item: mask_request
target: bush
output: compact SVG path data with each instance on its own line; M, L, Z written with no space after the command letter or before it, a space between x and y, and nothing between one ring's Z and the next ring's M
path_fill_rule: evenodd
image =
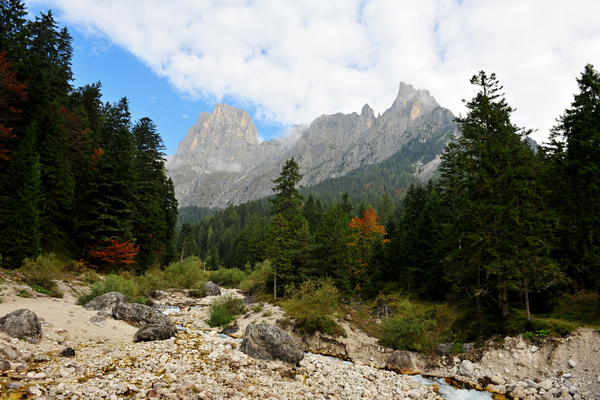
M285 310L291 315L296 318L296 328L303 334L319 331L334 335L345 335L344 331L335 321L333 317L338 305L339 294L330 277L323 279L310 279L305 281L298 286L292 284L286 287L286 292L289 296L289 300L284 305Z
M449 315L449 310L444 306L439 306L434 310L429 310L424 307L420 307L412 303L407 299L402 299L396 307L394 317L382 323L382 336L380 343L385 346L397 349L409 350L423 352L431 352L443 340L447 340L450 335L450 328L452 321Z
M90 286L89 292L85 293L78 297L77 304L84 305L96 297L109 292L119 292L124 294L127 298L129 302L134 303L146 304L148 299L140 288L140 286L137 280L126 274L117 275L115 274L109 274L101 281Z
M225 268L221 268L216 271L212 273L210 277L212 281L216 284L220 286L227 287L239 287L241 282L246 279L246 274L242 271L236 268L231 268L229 269Z
M208 281L207 274L203 271L204 267L204 263L197 257L191 256L182 261L171 263L161 274L164 281L164 287L174 288L193 289L201 287Z
M221 296L216 298L211 304L209 312L210 318L207 320L207 324L212 327L220 326L224 327L230 324L235 319L237 315L240 315L247 311L242 299L227 295L228 296Z
M19 271L23 276L23 281L30 286L40 288L38 291L49 295L53 297L62 298L64 294L59 288L55 280L61 277L64 272L64 266L56 257L55 253L51 253L47 255L39 255L34 259L26 258L23 263Z
M247 265L246 272L247 278L239 284L240 289L248 292L253 295L258 295L263 294L266 290L266 283L270 280L272 280L273 270L271 262L267 260L261 263L256 263L253 269L249 268L249 264Z

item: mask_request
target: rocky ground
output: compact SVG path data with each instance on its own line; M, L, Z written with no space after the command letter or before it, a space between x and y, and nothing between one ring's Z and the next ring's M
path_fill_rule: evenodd
M5 283L0 311L0 317L20 308L28 308L42 318L43 339L37 344L13 338L0 332L0 362L0 399L14 398L93 399L143 398L204 399L240 399L263 398L292 399L331 399L388 398L439 399L433 387L423 385L404 375L385 369L386 365L393 369L447 377L447 381L488 390L509 398L546 399L600 399L599 368L600 333L588 330L581 330L567 338L548 340L544 343L511 338L489 343L487 348L453 357L422 357L413 353L395 353L377 345L376 340L344 322L349 338L334 338L323 335L293 338L307 351L338 355L353 362L344 362L308 353L296 366L278 362L253 359L240 351L241 338L248 324L273 323L284 316L282 310L266 303L259 312L251 311L237 319L238 331L227 337L207 325L208 305L213 298L193 299L177 292L165 292L156 301L160 304L179 306L181 310L168 315L180 328L177 336L168 340L136 343L132 339L138 328L110 318L98 318L98 313L75 305L74 287L63 284L65 299L54 299L46 297L24 298L15 296L21 286ZM73 348L75 355L71 357L59 355L67 347ZM224 290L232 295L241 296L234 291ZM401 359L400 365L389 361Z

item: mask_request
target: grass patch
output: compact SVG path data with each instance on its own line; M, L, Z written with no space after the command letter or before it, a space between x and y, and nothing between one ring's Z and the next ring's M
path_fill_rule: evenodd
M252 310L253 312L258 313L262 311L263 310L263 306L261 305L257 305L252 308Z
M310 279L303 282L299 285L288 285L285 290L289 297L282 307L292 316L296 318L296 328L303 334L319 331L332 335L341 336L347 336L342 327L335 321L334 316L338 306L339 297L339 293L330 278L323 279Z
M246 312L246 307L241 299L231 296L219 296L211 304L209 312L210 318L206 322L211 327L225 327L235 320L236 317Z
M20 297L29 298L31 297L31 293L26 289L20 289L17 293L16 295Z

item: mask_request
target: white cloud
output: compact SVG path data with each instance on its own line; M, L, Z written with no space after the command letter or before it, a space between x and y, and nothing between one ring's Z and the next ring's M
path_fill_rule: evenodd
M299 0L284 2L273 0L182 0L171 2L160 0L38 0L61 11L61 19L91 34L97 34L127 49L184 94L219 101L225 96L256 107L256 118L288 125L308 122L324 113L359 111L366 101L379 113L391 105L401 81L429 90L441 104L457 114L465 111L460 99L473 97L475 89L470 87L469 78L479 70L496 73L505 90L508 102L518 109L514 116L517 124L540 129L535 139L545 138L554 121L570 103L576 88L575 79L588 62L600 67L600 3L596 0L551 1L517 0L337 0L333 1Z

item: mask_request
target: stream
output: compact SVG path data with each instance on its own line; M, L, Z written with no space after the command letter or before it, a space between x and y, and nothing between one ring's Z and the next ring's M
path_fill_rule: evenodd
M456 389L446 383L443 378L429 377L424 377L420 375L407 375L412 379L429 386L434 385L438 385L438 394L446 400L488 400L492 399L492 394L488 392L482 391L463 389ZM166 315L168 315L173 312L180 312L180 306L158 305L154 305L155 308L161 311ZM306 352L304 356L311 357L324 357L330 360L340 362L346 365L354 365L352 362L343 360L335 357ZM243 339L237 339L221 333L217 336L227 339L232 339L241 342ZM185 330L185 328L176 324L177 329L181 330ZM191 308L202 308L205 306L194 306Z

